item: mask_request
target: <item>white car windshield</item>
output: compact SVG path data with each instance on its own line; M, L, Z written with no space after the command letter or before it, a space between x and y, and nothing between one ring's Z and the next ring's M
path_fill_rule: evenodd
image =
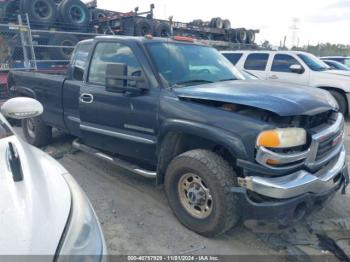
M324 62L313 55L309 54L300 54L298 55L309 68L314 71L322 71L331 70L331 67L330 67L325 63Z

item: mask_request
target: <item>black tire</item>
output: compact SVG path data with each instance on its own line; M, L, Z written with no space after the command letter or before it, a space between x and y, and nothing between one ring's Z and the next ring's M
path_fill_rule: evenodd
M20 5L20 1L18 0L11 0L1 4L0 9L0 20L3 21L17 21L17 15L20 14L21 10Z
M109 16L109 15L106 11L98 9L96 9L93 11L93 15L92 16L94 21L102 21L108 18Z
M145 19L139 19L135 24L135 35L138 36L153 35L153 25L152 21Z
M50 58L53 60L70 60L73 51L75 47L79 40L76 36L72 35L68 35L58 34L51 37L48 44L54 46L72 46L72 48L66 48L62 47L56 48L48 48Z
M343 94L337 91L333 90L329 90L329 91L335 99L337 102L339 106L339 112L340 112L345 116L347 116L348 110L347 101Z
M230 20L226 19L224 20L223 21L223 28L226 29L231 29L231 24Z
M88 27L90 19L90 13L87 7L84 3L79 0L64 0L58 5L58 10L60 18L64 24L65 28L79 29L80 30L86 31Z
M26 119L22 120L22 127L25 138L28 143L37 147L42 147L47 145L51 143L52 137L52 128L46 125L45 124L41 117L35 117L37 118Z
M158 24L155 29L155 35L159 37L170 37L171 35L171 28L169 24L164 22L162 22Z
M248 30L247 33L247 43L249 44L253 44L255 41L255 32L252 30Z
M194 150L185 153L177 157L170 163L165 176L165 190L169 204L175 214L182 224L192 230L204 236L211 237L219 235L225 232L238 223L240 217L239 213L238 202L230 191L230 188L237 185L236 174L227 162L217 154L206 150ZM189 173L200 177L207 186L212 198L212 209L208 216L204 218L200 218L196 217L186 210L180 196L179 184L182 178Z
M237 39L239 42L240 43L246 43L247 39L247 31L244 29L240 29L238 30L237 31Z
M221 29L223 28L223 20L219 17L215 18L212 18L210 23L211 27Z
M21 12L24 13L28 13L29 19L32 24L38 26L48 26L52 24L56 21L58 16L57 9L55 2L52 0L21 0Z
M193 20L191 24L195 26L203 26L203 20L199 19L195 19L197 20Z
M238 41L237 36L237 31L235 29L231 29L230 31L229 29L229 36L230 42L235 43L239 42Z

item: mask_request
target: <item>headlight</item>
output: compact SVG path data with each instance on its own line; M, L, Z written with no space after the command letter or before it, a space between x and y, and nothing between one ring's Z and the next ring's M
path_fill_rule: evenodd
M257 141L257 146L262 146L268 148L288 148L300 146L306 144L307 138L306 132L304 129L300 128L283 128L279 129L276 129L272 130L264 131L258 136Z
M84 261L100 261L103 254L104 240L98 221L89 201L84 193L74 179L69 175L65 175L64 177L69 185L72 197L72 203L70 219L67 225L58 253L57 262L68 261L81 261L82 256L84 256Z

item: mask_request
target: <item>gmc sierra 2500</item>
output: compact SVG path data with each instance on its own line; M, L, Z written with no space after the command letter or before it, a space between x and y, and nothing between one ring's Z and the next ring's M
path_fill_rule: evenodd
M156 179L157 183L164 185L169 204L177 217L185 226L205 236L214 236L224 232L238 223L239 219L273 221L285 226L301 218L322 206L341 188L344 192L349 180L343 139L344 135L344 120L333 97L326 91L313 88L253 80L248 81L215 49L184 37L161 39L148 36L139 38L109 36L80 42L75 50L67 76L49 75L36 72L12 72L9 76L9 84L16 95L34 97L44 105L45 113L40 117L23 121L24 134L31 144L41 146L48 144L52 135L52 126L61 129L77 137L73 144L77 148L119 165L140 175Z

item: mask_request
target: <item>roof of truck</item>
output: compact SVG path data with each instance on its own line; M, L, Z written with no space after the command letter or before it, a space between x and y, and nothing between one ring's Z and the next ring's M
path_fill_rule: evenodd
M147 36L141 37L143 36L98 36L94 38L97 40L116 40L133 41L142 43L149 42L180 42L192 44L202 45L206 45L205 41L201 41L188 37L176 36L169 38L159 37Z

